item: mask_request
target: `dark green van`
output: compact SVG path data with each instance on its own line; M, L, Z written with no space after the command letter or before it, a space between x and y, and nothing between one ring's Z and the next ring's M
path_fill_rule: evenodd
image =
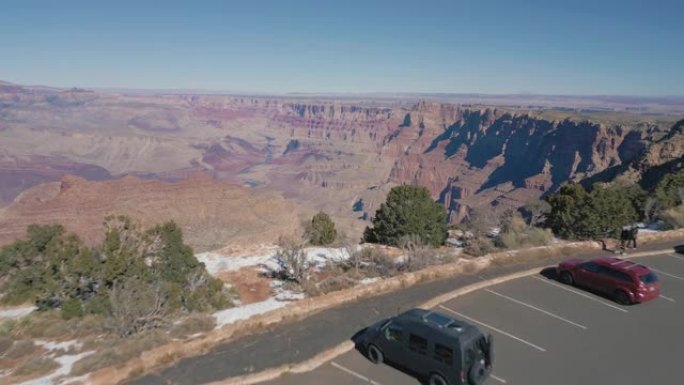
M360 343L369 360L377 364L388 362L406 369L423 379L427 379L429 385L481 385L492 372L493 356L492 336L487 337L474 325L447 316L438 312L421 309L411 309L397 316L383 320L367 328L360 337Z

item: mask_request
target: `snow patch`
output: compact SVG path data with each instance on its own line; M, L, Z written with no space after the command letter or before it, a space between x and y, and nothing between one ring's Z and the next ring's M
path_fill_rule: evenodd
M51 353L55 351L69 351L72 347L77 350L81 349L83 344L77 340L72 340L60 342L49 341L43 340L34 340L34 343L44 348Z
M28 315L37 308L34 306L23 306L25 307L20 307L0 309L0 319L11 319L20 318Z
M240 252L229 253L215 252L205 252L194 255L200 262L204 263L208 272L213 275L223 272L234 271L247 267L260 267L266 272L279 270L280 266L276 257L280 248L276 246L260 247L258 251L250 253ZM313 266L322 266L329 262L340 262L349 259L350 256L346 249L341 248L307 247L302 250L306 256L307 261Z
M238 307L224 310L214 313L216 320L216 326L219 327L252 317L253 316L260 314L283 307L288 303L274 299L276 298L269 298L268 300Z
M365 278L359 281L359 284L364 285L370 284L378 281L382 278L378 277L373 277L371 278Z
M220 311L214 313L217 328L226 325L277 309L286 306L288 303L302 299L307 296L303 293L295 292L285 289L283 281L272 281L271 283L274 293L270 298L264 301L240 306Z
M74 363L87 356L94 353L94 351L90 351L72 355L64 355L53 359L61 366L56 371L46 376L21 383L21 385L54 385L61 384L73 381L74 378L65 377L70 373Z
M267 254L259 255L247 256L225 255L213 252L207 252L194 255L200 262L204 263L208 272L213 275L222 272L231 271L235 271L245 267L257 266L268 263L270 259L274 257L277 251L277 249Z

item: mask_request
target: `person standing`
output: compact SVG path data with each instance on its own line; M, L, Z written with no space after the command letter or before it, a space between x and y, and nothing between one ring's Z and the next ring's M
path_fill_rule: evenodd
M634 225L630 231L630 240L632 244L633 247L631 248L636 249L637 247L637 239L639 230L638 226ZM629 242L628 245L629 247Z
M625 254L625 253L626 243L628 247L628 242L630 238L630 230L628 226L623 226L620 235L620 245L619 243L620 254Z

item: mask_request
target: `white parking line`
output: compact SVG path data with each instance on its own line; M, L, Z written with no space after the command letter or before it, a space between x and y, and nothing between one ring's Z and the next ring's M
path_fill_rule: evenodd
M600 300L591 296L573 289L564 286L544 278L537 277L533 277L534 278L546 283L567 291L574 293L583 297L599 303L611 308L627 313L627 310L619 307Z
M659 297L670 302L676 302L673 298L667 297L663 295L660 295Z
M562 321L582 329L586 330L588 328L585 326L574 322L555 314L539 308L521 301L489 289L485 289L485 291L511 301L513 302L540 312L544 314Z
M671 255L669 255L669 256L679 260L684 261L684 258L679 256Z
M682 277L674 275L664 272L660 270L654 269L656 268L649 267L650 269L651 270L663 275L666 276L676 279L684 281L684 277Z
M360 374L337 363L333 361L331 365L349 374L361 380L369 383L373 385L381 385L381 384L366 377Z
M507 384L507 382L506 380L496 376L492 374L490 374L490 377L499 382L503 384Z
M543 348L530 342L499 329L484 323L476 320L442 305L439 305L439 307L458 316L470 321L478 324L501 334L525 344L533 348L542 352L546 352L546 349Z

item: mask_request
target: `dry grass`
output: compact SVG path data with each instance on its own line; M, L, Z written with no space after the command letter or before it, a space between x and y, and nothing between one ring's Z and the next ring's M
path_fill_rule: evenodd
M5 352L4 357L8 359L19 359L27 356L35 352L38 348L33 341L27 340L20 340L22 341L17 341Z
M48 357L41 356L39 357L31 357L25 360L20 364L16 368L12 373L12 375L17 377L32 376L30 377L48 374L60 366L56 361Z
M193 314L188 316L172 327L170 331L170 335L175 338L184 338L199 333L207 332L214 329L217 320L210 314Z
M79 376L105 367L109 367L121 365L134 358L139 356L144 352L170 342L170 338L163 333L155 331L135 336L132 338L112 340L108 339L101 340L101 345L96 347L89 343L88 348L95 348L96 352L76 362L72 368L71 375Z
M483 256L492 252L496 249L491 239L482 236L470 240L464 249L464 253L476 257Z
M674 229L684 228L684 204L676 207L669 209L660 214L661 218L669 228Z
M353 287L357 284L357 281L350 277L346 275L342 275L340 276L333 276L326 279L320 282L317 286L321 294L325 294L346 289Z
M0 337L0 357L2 357L12 346L14 342L13 338L7 337Z
M100 316L89 315L82 318L77 318L66 321L62 319L58 311L48 311L44 312L35 313L30 316L15 320L6 320L0 323L0 336L11 337L17 339L34 339L63 340L81 338L93 335L106 334L106 323L104 318Z

